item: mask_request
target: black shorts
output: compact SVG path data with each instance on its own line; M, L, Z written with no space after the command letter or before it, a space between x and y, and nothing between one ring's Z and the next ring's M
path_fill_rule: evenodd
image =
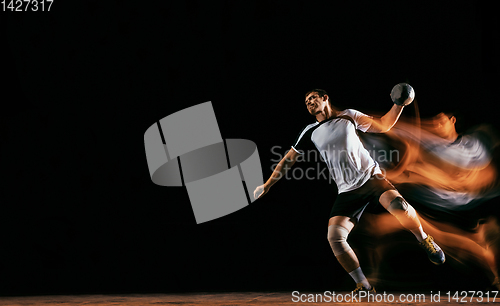
M360 187L354 190L338 194L331 211L330 218L334 216L345 216L356 219L357 222L367 207L375 210L381 208L383 209L379 202L380 195L388 190L397 190L382 174L375 174L364 184Z

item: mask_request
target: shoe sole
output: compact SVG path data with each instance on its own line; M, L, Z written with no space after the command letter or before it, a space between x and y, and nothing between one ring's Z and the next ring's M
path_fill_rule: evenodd
M445 259L441 262L435 262L431 260L430 260L433 264L437 265L441 265L445 263L446 259Z

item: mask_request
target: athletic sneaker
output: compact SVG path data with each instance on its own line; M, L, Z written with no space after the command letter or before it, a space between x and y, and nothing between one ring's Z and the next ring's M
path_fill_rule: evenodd
M364 287L362 283L357 283L357 287L352 291L352 294L356 294L362 291L363 291L371 293L376 293L376 291L374 287L372 286L371 290L370 288L369 290Z
M435 264L438 265L443 264L445 261L445 255L443 251L441 249L434 241L433 237L429 235L428 234L427 238L420 242L420 245L426 252L430 261Z

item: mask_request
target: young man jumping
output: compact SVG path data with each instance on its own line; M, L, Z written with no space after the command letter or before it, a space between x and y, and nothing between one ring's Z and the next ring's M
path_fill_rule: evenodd
M404 227L413 233L426 252L431 262L437 265L444 263L445 255L439 246L423 230L415 210L400 194L389 181L385 179L379 166L372 158L364 147L356 132L356 129L363 132L382 133L389 131L397 121L402 111L405 106L394 104L390 111L380 118L374 118L352 109L340 111L332 106L327 92L321 89L313 89L305 94L305 104L310 114L316 117L316 122L305 127L301 132L291 149L279 163L266 183L256 188L254 192L254 197L259 198L266 194L269 190L293 165L298 157L308 150L317 149L326 163L331 176L338 188L338 194L332 208L328 225L328 233L327 237L334 254L341 265L350 275L357 284L356 288L353 292L364 290L375 291L361 270L357 256L347 242L348 235L359 220L363 212L368 205L381 205L390 213L395 216Z

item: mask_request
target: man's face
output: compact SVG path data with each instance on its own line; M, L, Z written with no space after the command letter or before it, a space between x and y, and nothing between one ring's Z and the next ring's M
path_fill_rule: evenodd
M433 133L439 136L444 138L450 135L454 132L455 132L455 122L456 120L454 116L449 117L443 113L439 114L433 118L433 130L432 128Z
M305 103L308 110L310 114L315 115L320 112L323 111L326 106L328 99L326 95L322 97L319 96L317 92L312 92L306 96Z

